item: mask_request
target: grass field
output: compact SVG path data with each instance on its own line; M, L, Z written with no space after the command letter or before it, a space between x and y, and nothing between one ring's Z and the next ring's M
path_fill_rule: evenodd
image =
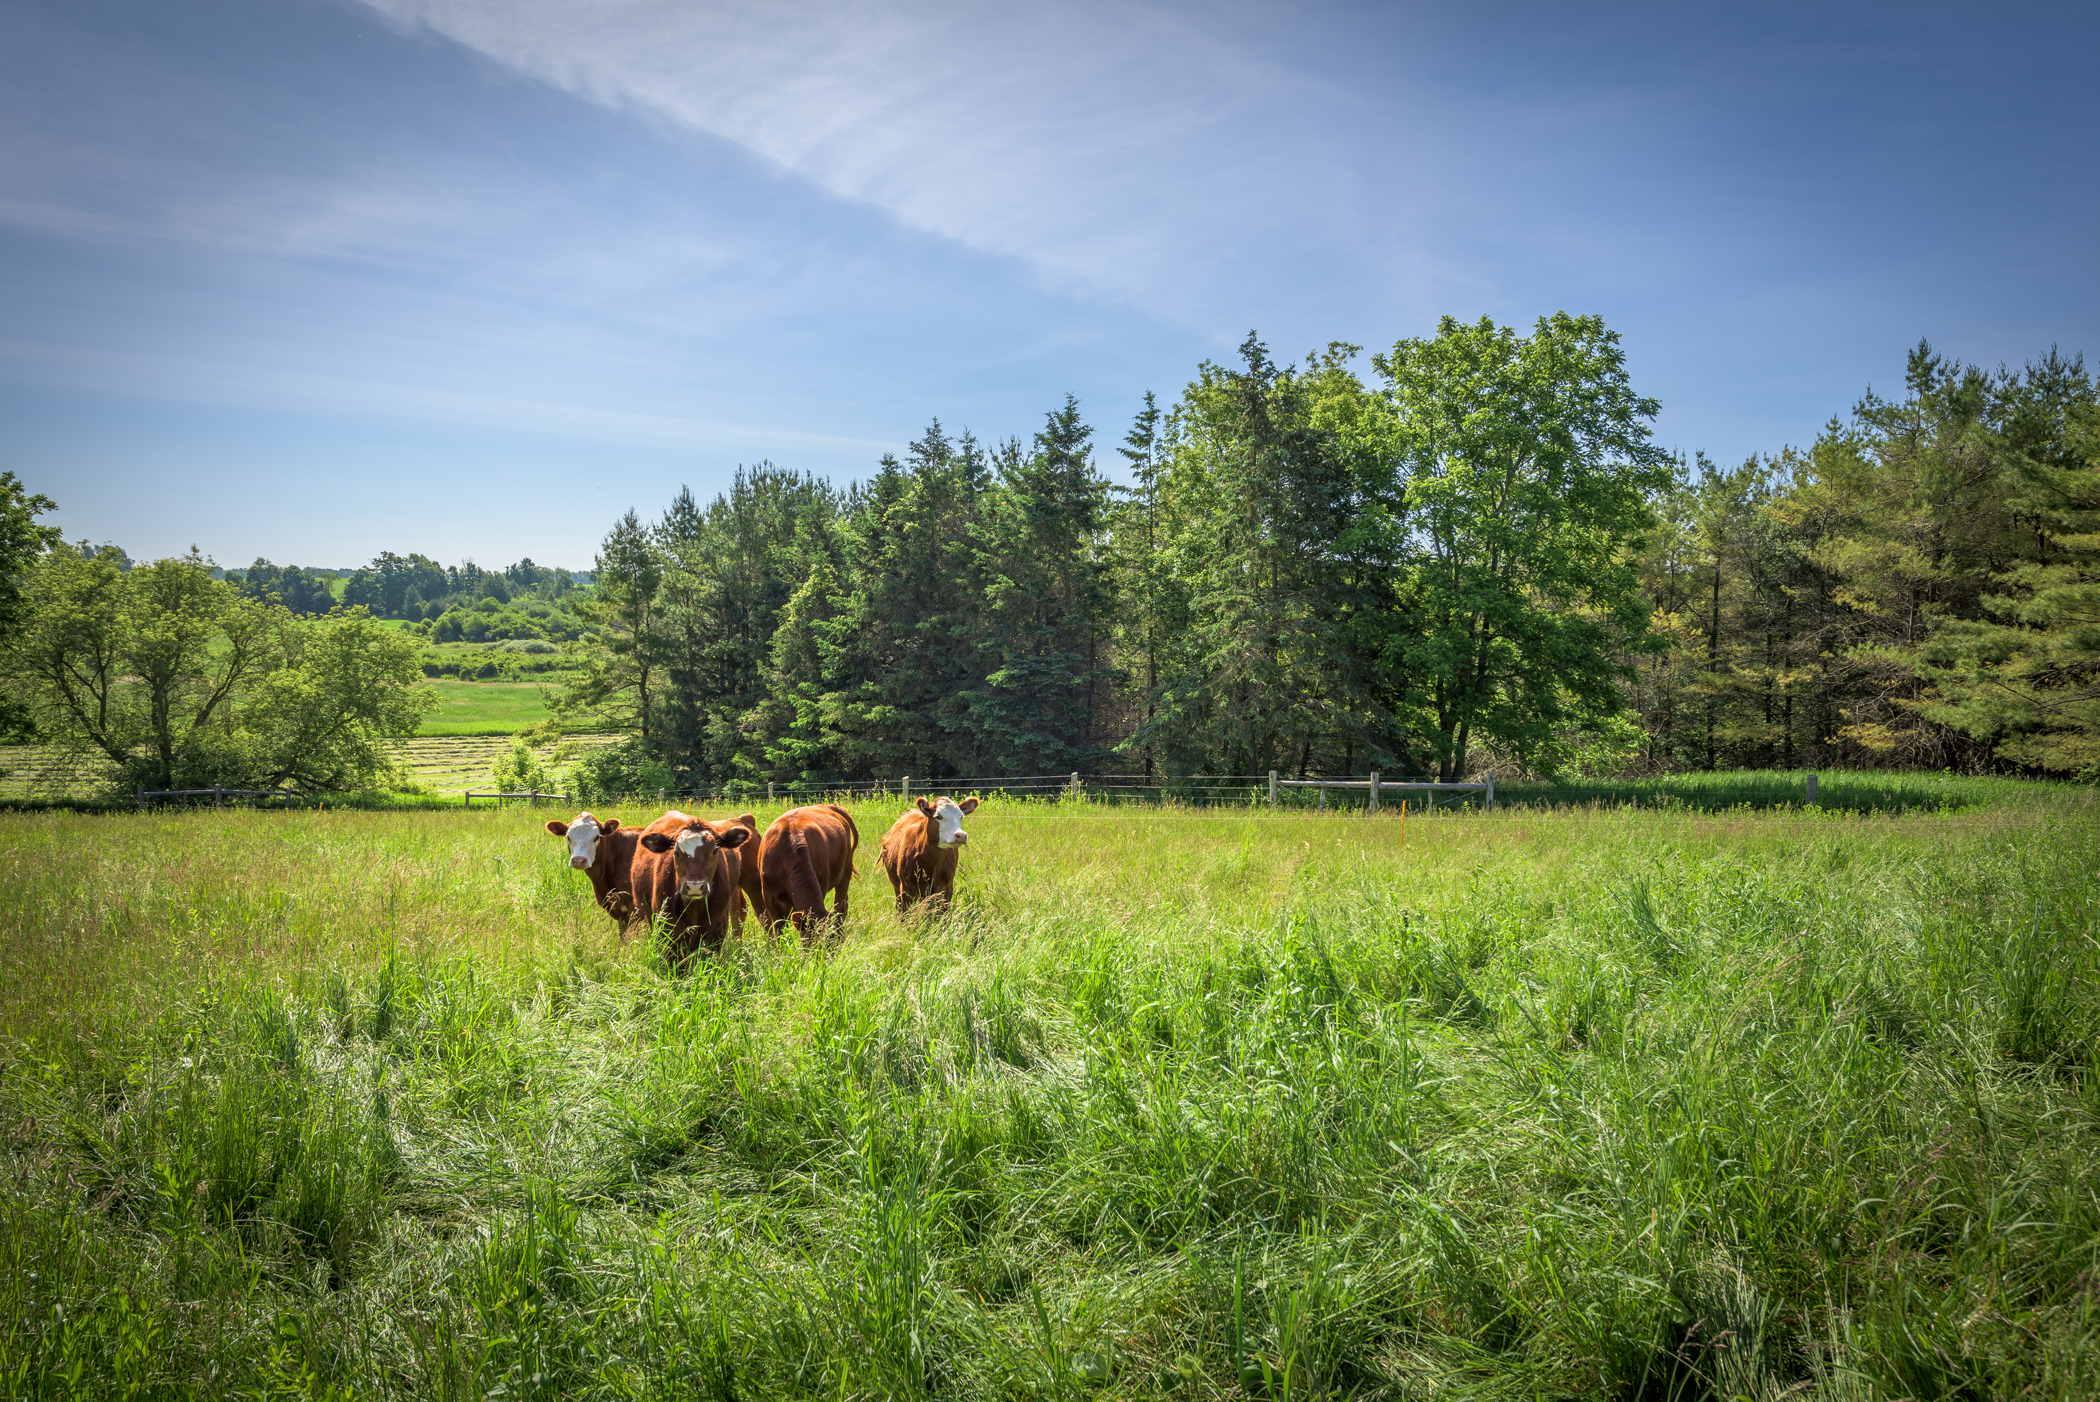
M425 736L513 734L547 718L548 713L543 694L544 683L466 682L435 678L425 683L438 697L439 705L425 717L418 733Z
M1398 819L988 803L972 820L958 912L900 924L871 849L895 805L862 806L860 876L843 946L816 956L747 939L682 975L615 935L530 812L0 816L0 1393L10 1396L473 1397L2084 1397L2100 1394L2098 813L2085 793L2045 790L1952 814L1539 812Z

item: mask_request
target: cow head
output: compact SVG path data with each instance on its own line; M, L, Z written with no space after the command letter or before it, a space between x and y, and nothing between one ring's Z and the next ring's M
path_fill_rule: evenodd
M931 802L924 798L917 799L915 807L932 821L936 832L936 845L943 849L960 848L968 843L968 834L961 828L964 815L975 812L980 800L973 796L958 802L945 796Z
M648 832L640 840L641 846L655 853L671 852L677 893L687 899L706 899L710 894L717 871L719 851L739 848L752 836L748 828L732 823L719 833L708 822L696 819L672 833Z
M595 864L600 837L619 828L621 823L616 819L599 820L587 811L578 815L573 821L565 823L558 820L551 820L546 823L546 830L553 835L567 838L570 868L585 871Z

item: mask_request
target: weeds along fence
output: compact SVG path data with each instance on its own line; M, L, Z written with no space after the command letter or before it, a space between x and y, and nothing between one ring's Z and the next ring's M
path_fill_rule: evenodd
M138 812L164 807L198 808L208 805L216 809L231 807L290 809L316 808L329 806L412 810L449 806L449 802L418 795L402 795L384 791L306 791L287 788L251 789L216 786L208 788L172 790L135 790ZM100 808L109 801L101 800L90 806Z
M464 807L471 809L474 799L493 800L526 800L529 806L536 806L541 799L568 802L572 796L566 793L553 793L533 790L525 792L467 792L462 795Z

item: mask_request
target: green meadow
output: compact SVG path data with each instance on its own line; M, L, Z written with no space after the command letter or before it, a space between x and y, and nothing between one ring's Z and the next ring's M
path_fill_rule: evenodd
M427 715L416 733L427 736L514 734L549 717L545 697L545 682L471 682L435 678L424 683L437 698L438 706Z
M1857 808L1579 804L1398 816L990 802L973 817L953 913L900 921L873 850L897 804L857 804L864 849L841 944L822 953L769 944L753 925L715 961L669 970L644 936L623 944L532 811L0 815L0 1384L7 1397L594 1398L2076 1398L2100 1395L2099 811L2088 791L1935 780L1906 800Z

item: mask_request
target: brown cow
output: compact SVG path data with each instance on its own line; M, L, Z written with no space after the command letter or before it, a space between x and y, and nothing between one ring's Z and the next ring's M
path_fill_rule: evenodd
M636 914L631 875L631 868L641 830L622 827L618 819L598 819L586 810L570 821L550 820L544 825L550 834L567 839L569 867L587 872L598 903L624 931Z
M738 849L739 863L738 889L741 897L747 898L753 911L763 911L759 856L761 833L754 813L746 812L729 821L748 830L750 835L745 845ZM738 899L735 912L736 925L740 931L744 916L744 899Z
M667 814L640 836L634 872L635 893L653 919L659 912L669 920L668 959L685 960L703 943L710 952L718 950L733 923L740 927L744 900L740 887L739 849L752 839L751 827L735 819L713 822L683 814Z
M919 901L926 901L930 908L939 909L951 903L960 849L970 840L962 827L962 817L975 811L980 801L974 796L958 802L945 796L931 801L923 797L897 819L880 842L880 859L895 888L898 911L903 912Z
M760 916L769 932L790 921L807 946L815 941L827 916L824 906L825 892L836 890L834 914L842 924L848 910L849 885L854 873L853 859L858 847L858 828L845 810L831 803L794 808L772 821L759 845Z

